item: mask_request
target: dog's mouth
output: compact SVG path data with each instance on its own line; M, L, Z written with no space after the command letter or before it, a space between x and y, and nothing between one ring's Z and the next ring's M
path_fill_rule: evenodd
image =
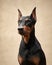
M28 31L24 31L24 28L18 28L18 32L20 35L24 35L26 36L30 33L29 29Z

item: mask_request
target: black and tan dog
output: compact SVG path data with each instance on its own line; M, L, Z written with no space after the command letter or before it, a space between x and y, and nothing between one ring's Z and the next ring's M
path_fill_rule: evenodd
M46 60L45 55L42 49L40 44L35 35L35 30L36 16L36 7L35 7L32 12L30 16L22 16L22 14L20 10L18 8L18 30L19 34L23 37L22 38L19 49L18 60L20 65L46 65Z

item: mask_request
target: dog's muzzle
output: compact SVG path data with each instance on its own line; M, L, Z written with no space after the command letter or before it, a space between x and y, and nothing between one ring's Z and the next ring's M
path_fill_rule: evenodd
M18 25L19 23L18 27L18 31L20 35L25 35L26 33L24 30L24 26L32 27L32 25L31 20L26 20L28 21L19 21Z

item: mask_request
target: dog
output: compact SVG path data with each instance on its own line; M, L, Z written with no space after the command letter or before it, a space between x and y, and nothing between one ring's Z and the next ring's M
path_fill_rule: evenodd
M18 57L18 61L20 65L33 65L34 64L35 65L46 65L46 59L44 51L43 51L39 41L37 39L35 35L35 25L37 20L36 13L36 7L35 7L32 12L29 16L22 16L22 14L20 10L18 8L18 26L17 30L18 28L18 32L22 37L22 38L19 49ZM32 64L30 63L34 63Z

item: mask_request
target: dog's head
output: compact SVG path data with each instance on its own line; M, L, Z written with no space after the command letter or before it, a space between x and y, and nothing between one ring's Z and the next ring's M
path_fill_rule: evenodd
M22 16L22 14L20 10L18 8L18 30L19 34L23 35L27 32L25 31L24 30L24 26L28 27L27 26L30 28L33 26L31 25L35 25L36 21L36 7L35 7L32 12L30 16Z

